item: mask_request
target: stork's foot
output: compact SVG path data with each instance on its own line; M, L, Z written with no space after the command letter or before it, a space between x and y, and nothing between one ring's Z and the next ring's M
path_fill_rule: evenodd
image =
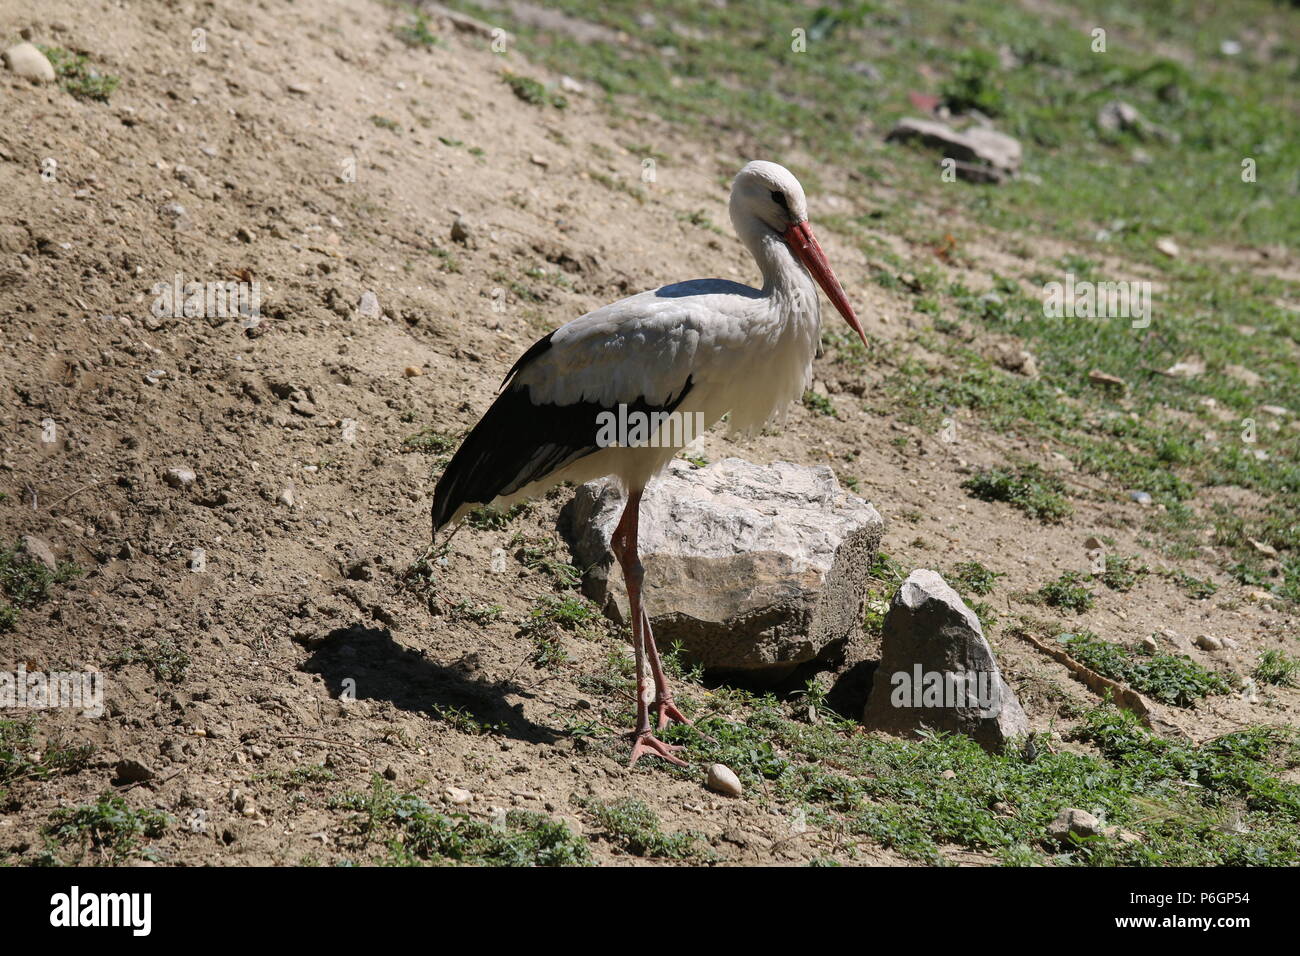
M629 763L629 768L635 765L638 759L644 754L658 756L676 765L686 767L686 763L674 754L684 748L679 745L670 745L660 741L647 730L634 734L634 742Z
M668 696L657 700L654 705L658 714L658 729L662 730L671 722L681 723L688 726L692 725L692 721L685 716L676 706L672 697Z

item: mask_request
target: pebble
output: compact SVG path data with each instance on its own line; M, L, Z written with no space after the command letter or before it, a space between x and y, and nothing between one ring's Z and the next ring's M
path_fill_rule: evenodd
M1143 506L1150 506L1153 502L1151 495L1144 491L1132 491L1129 493L1132 500Z
M368 290L362 293L358 306L358 315L364 318L378 318L381 313L381 308L379 300L376 294L372 291Z
M1211 651L1221 650L1223 647L1223 642L1218 638L1212 635L1206 634L1202 634L1196 638L1194 642L1196 646L1204 650Z
M447 786L444 792L448 802L454 805L467 805L472 801L473 797L472 793L468 790L453 786Z
M142 761L132 758L126 758L119 761L116 765L115 770L117 778L128 782L137 783L148 781L155 776L155 771Z
M1157 653L1159 649L1159 645L1154 636L1148 635L1142 639L1141 644L1142 648L1148 653L1153 654Z
M1047 833L1050 838L1062 843L1068 843L1073 836L1085 838L1092 837L1102 834L1102 827L1099 819L1094 815L1084 810L1073 808L1067 808L1061 810L1053 821L1048 825Z
M292 509L295 505L295 495L293 485L288 485L282 490L277 498L277 503L281 504Z
M20 77L39 82L53 82L56 76L53 66L42 52L31 43L23 42L4 50L3 58L9 70Z
M1180 255L1180 249L1177 243L1170 237L1164 237L1156 241L1155 248L1163 254L1174 259Z
M728 767L719 763L714 763L708 768L706 786L713 791L727 796L738 797L742 796L742 786L736 774Z
M188 488L196 481L196 475L194 471L190 469L181 467L175 467L168 470L165 477L165 482L173 488L182 489Z
M422 376L424 371L416 366L407 366L404 370L404 376L410 378Z
M507 556L504 548L496 548L491 552L490 563L490 569L491 573L498 574L505 573L507 566Z
M39 562L51 571L57 570L57 561L51 546L41 538L25 534L21 539L21 550L28 557Z

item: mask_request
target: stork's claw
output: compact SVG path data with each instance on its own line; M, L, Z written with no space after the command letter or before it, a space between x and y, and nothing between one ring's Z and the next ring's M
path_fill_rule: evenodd
M656 700L655 706L658 712L658 729L662 730L671 722L676 722L688 726L692 725L692 721L682 714L675 704L671 696Z
M666 744L654 737L648 730L636 734L628 767L633 767L643 753L658 756L678 766L687 767L686 762L675 756L675 752L684 749L679 745L672 745Z

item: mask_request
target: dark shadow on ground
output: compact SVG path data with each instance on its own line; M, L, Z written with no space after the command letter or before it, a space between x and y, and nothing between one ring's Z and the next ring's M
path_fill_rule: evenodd
M497 735L534 743L554 743L560 738L551 730L523 717L520 705L509 705L505 695L531 696L511 681L489 681L476 676L475 655L469 655L450 665L443 665L397 643L388 629L356 625L331 631L302 667L307 671L321 674L332 696L337 697L350 687L358 699L387 700L401 710L422 714L435 721L467 730L468 719Z

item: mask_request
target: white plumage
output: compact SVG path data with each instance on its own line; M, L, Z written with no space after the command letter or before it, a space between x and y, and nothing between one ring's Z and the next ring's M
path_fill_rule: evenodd
M866 339L809 226L804 192L788 169L758 160L742 168L733 185L729 209L737 234L754 257L764 280L760 290L722 279L701 279L669 285L615 302L569 322L532 346L511 370L496 401L458 449L435 489L433 516L434 533L473 507L488 503L504 504L541 493L562 481L583 482L608 475L617 477L628 491L628 504L613 544L628 579L638 664L647 650L659 695L660 720L683 719L672 703L639 599L640 562L636 555L637 507L646 484L682 449L651 441L639 446L602 447L597 439L599 415L622 408L700 416L707 427L729 414L732 431L754 430L784 410L806 390L820 333L818 283L858 335ZM646 749L676 762L670 748L651 737L644 713L639 714L633 760Z

